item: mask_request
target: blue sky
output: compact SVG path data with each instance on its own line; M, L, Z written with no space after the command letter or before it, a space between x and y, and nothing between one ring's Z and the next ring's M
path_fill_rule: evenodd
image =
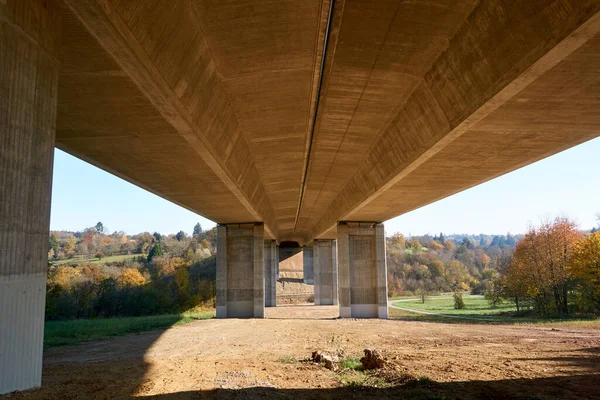
M600 137L588 142L488 182L386 222L386 232L390 234L396 232L415 235L445 233L480 233L493 234L510 232L516 234L525 232L529 223L536 223L548 216L565 215L575 220L583 230L597 226L596 214L600 213ZM190 234L196 222L200 222L203 228L211 228L215 223L173 204L69 155L57 149L55 153L51 223L51 230L81 230L100 221L111 231L122 230L129 234L144 232L175 233L182 230Z

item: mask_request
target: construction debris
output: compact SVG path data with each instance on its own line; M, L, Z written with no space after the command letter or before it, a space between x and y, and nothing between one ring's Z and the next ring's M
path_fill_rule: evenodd
M322 351L313 351L311 359L315 362L319 363L323 363L325 368L333 371L337 370L337 365L340 359L336 356L321 352Z
M359 360L360 361L364 370L368 370L377 369L383 368L385 364L385 361L381 355L377 350L365 349L364 352L365 356Z

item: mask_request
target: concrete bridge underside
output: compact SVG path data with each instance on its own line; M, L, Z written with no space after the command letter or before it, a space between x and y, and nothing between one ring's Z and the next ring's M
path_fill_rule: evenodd
M384 316L385 263L381 222L473 186L600 135L600 0L426 0L416 1L306 0L256 1L174 0L0 0L0 297L0 393L40 385L45 283L53 155L55 146L220 224L219 243L228 250L219 251L221 313L231 304L231 315L262 316L265 271L272 282L276 243L293 240L301 246L337 242L335 253L319 247L316 279L336 280L340 315ZM322 269L330 260L336 269Z

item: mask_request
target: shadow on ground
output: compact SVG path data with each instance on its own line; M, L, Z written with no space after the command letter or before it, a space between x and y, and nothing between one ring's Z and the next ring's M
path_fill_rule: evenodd
M301 278L294 278L286 277L282 277L277 280L281 282L292 283L304 283L303 279Z
M512 379L496 381L474 381L443 383L432 382L427 384L407 385L402 387L382 388L347 387L328 389L281 389L262 387L258 387L239 389L222 389L211 391L199 391L183 392L154 396L140 397L146 399L187 399L204 398L227 399L257 399L262 398L285 399L486 399L490 400L503 399L591 399L600 398L600 375L584 375L535 379Z

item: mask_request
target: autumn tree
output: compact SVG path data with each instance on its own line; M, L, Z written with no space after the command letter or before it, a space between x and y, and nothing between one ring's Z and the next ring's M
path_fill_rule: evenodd
M63 250L66 256L68 257L75 253L77 245L77 241L74 235L70 234L69 234L62 246L63 246Z
M456 249L456 245L452 240L446 239L448 240L444 240L443 243L445 248L450 251L455 251Z
M410 239L406 245L407 248L412 250L415 251L419 251L423 250L423 246L421 244L418 239L412 238L414 239Z
M575 224L566 218L557 218L553 221L546 222L537 227L531 227L524 238L515 248L513 264L510 269L508 279L520 282L525 285L525 291L527 296L533 299L536 309L540 314L547 315L555 312L562 316L568 314L568 290L571 279L568 263L572 251L581 234L577 230Z
M400 249L404 249L405 247L406 242L405 238L403 234L398 232L393 235L388 239L389 243L389 245L394 246Z
M581 298L581 305L584 310L591 310L600 313L600 232L596 232L585 236L576 246L571 257L569 265L570 272L577 281Z
M153 235L152 236L149 232L145 232L139 235L138 234L137 243L137 248L138 252L143 253L141 254L147 253L153 243L154 243L155 239Z
M125 268L117 279L117 284L122 287L135 287L140 286L146 283L146 279L142 275L138 269L132 268Z
M429 248L432 250L440 250L444 248L443 244L436 240L432 240L430 244L429 243Z

